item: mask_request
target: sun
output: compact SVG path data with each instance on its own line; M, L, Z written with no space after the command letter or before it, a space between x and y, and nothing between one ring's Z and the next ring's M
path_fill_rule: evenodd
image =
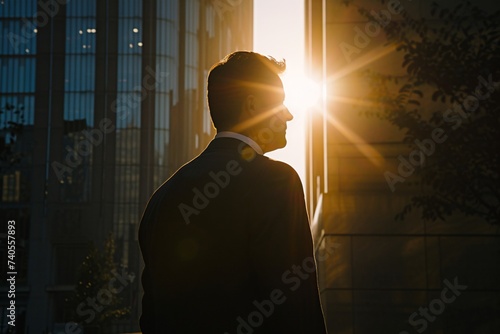
M318 104L321 96L320 86L315 82L303 74L299 73L291 73L285 72L282 77L285 93L285 99L284 104L289 108L292 113L303 113L307 111Z

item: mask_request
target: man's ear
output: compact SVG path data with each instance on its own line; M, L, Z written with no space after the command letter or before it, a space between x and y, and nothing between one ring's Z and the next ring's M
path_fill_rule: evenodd
M254 95L248 95L245 100L244 105L245 110L252 116L255 116L256 112L256 110L255 106L256 100Z

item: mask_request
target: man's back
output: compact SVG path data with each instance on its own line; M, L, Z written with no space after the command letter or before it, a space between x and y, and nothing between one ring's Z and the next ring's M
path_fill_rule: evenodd
M183 167L153 195L143 216L139 234L139 239L145 262L143 277L144 294L141 327L144 333L325 333L317 288L312 243L300 180L294 170L287 165L257 154L241 141L231 138L218 138L198 157Z

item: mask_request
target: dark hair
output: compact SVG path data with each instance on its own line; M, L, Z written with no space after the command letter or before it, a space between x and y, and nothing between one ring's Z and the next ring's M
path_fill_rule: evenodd
M282 87L281 80L278 75L285 70L286 66L285 61L278 61L272 57L262 55L258 53L246 51L237 51L228 55L223 59L212 67L208 76L207 96L209 109L213 123L218 131L226 130L237 124L240 115L242 104L247 95L269 92L278 87Z

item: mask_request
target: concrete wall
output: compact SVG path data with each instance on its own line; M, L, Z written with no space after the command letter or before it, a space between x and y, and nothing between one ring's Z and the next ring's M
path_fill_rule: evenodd
M327 98L323 110L319 110L326 130L322 139L309 138L309 149L326 144L326 168L315 166L309 168L308 180L321 179L326 185L321 198L314 205L321 201L321 212L316 213L313 228L318 248L318 259L321 290L329 331L334 333L492 333L500 327L500 290L497 283L500 278L500 230L475 218L451 217L445 222L423 222L419 212L413 212L403 221L397 221L393 218L421 188L414 174L391 191L384 176L385 171L397 171L399 155L408 156L412 150L401 143L404 134L385 121L360 115L360 111L367 108L368 83L361 74L365 70L402 75L406 74L401 66L402 56L390 46L385 45L385 35L358 13L358 7L391 13L391 20L401 20L401 9L416 17L428 18L430 1L401 1L399 10L388 7L392 2L352 1L347 7L343 1L334 0L316 1L306 1L306 6L320 7L324 16L310 15L310 19L322 20L322 30L315 33L309 19L309 47L323 53L322 64L311 64L311 68L321 75L326 84ZM309 196L314 190L315 184L309 184ZM332 253L328 258L320 255ZM454 293L449 285L456 286Z

